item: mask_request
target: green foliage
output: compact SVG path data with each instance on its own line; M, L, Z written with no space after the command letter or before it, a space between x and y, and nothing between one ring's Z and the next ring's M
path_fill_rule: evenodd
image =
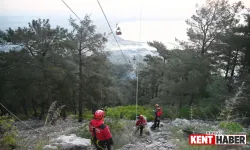
M170 118L171 118L171 114L170 116L171 112L170 111L172 110L165 106L162 106L162 112L163 110L162 118L167 118L165 119Z
M219 147L217 146L197 146L189 145L189 143L185 141L180 141L182 142L178 143L179 147L179 149L181 149L185 150L183 149L188 150L219 150Z
M196 5L196 12L190 19L186 20L187 25L191 26L187 29L187 34L191 43L192 43L195 48L196 49L201 51L201 54L205 54L210 48L216 40L214 39L216 38L224 32L226 31L226 29L231 27L235 25L239 20L237 20L236 13L239 13L244 7L240 1L236 4L230 4L228 0L219 1L211 0L207 0L204 4L200 5Z
M86 110L85 108L83 115L83 117L85 120L89 120L93 118L93 115L91 111L90 110Z
M50 142L46 139L42 139L38 141L35 146L35 150L43 150L43 147L49 143Z
M0 137L0 148L11 149L16 148L17 146L16 138L17 130L13 124L14 120L7 116L0 116L0 134L1 132Z
M133 65L113 64L109 61L109 54L103 51L107 38L106 34L97 33L96 27L88 14L80 23L70 17L69 22L73 30L68 30L59 26L53 28L48 19L42 19L32 20L27 27L20 27L16 29L9 28L6 32L0 31L0 43L12 42L23 47L19 52L15 50L0 52L0 101L16 114L20 114L25 119L29 117L32 111L36 117L43 118L47 108L52 101L58 101L59 105L67 104L67 112L75 112L78 108L79 120L92 118L92 114L88 111L82 111L83 105L86 109L103 107L127 106L119 108L108 108L107 117L115 118L135 119L135 107L125 105L134 105L136 80L127 78L133 71ZM207 119L215 119L219 112L224 106L224 101L231 97L239 80L247 82L240 103L234 107L234 114L238 113L241 116L249 117L249 85L249 81L250 53L249 39L250 15L245 15L245 24L240 24L236 14L244 8L241 2L231 4L227 0L223 1L207 0L204 5L198 6L195 14L186 22L190 27L187 32L189 42L179 42L184 49L169 50L161 41L148 42L148 45L155 48L160 56L152 56L140 57L144 64L140 64L139 79L138 104L143 105L158 103L164 106L163 118L189 118L192 111L192 118ZM153 120L152 108L148 107L143 108L139 107L138 112L146 116L148 120ZM190 105L195 109L190 111ZM221 71L226 75L222 76Z
M186 107L183 107L179 109L179 113L178 118L190 118L190 108Z
M127 106L121 106L109 108L107 108L106 115L106 117L112 118L116 119L121 118L132 120L134 120L136 119L136 106L134 105L131 105ZM147 118L148 121L152 121L154 119L154 115L152 109L153 108L142 106L137 106L137 109L138 113L137 115L142 114L143 115Z
M67 116L70 117L72 119L78 119L78 116L76 115L71 114Z
M196 105L192 106L192 112L190 107L185 106L181 108L175 107L170 107L166 108L165 106L165 111L163 108L164 116L162 117L167 118L173 118L171 119L180 118L191 119L191 111L192 113L192 119L203 119L216 120L216 116L220 113L220 107L219 107L215 105L204 105L206 106L198 105Z
M86 123L84 124L80 127L79 128L75 134L80 137L90 139L91 135L89 131L89 123Z
M243 131L243 127L238 123L234 122L221 122L219 125L219 127L227 130L231 133L242 132Z
M247 132L247 137L250 137L250 131ZM250 138L247 138L247 141L250 142Z

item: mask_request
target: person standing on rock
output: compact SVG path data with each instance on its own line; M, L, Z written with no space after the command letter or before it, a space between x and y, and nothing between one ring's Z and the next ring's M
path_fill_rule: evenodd
M155 108L154 113L155 111L155 117L154 124L152 128L152 129L156 129L157 126L159 129L160 122L160 118L162 115L162 108L157 104L155 104Z
M137 129L136 127L135 135L138 131L139 129L140 131L140 136L142 136L143 131L144 127L148 124L147 123L143 116L141 115L137 117L138 121L137 119L136 125Z
M110 131L109 126L104 124L104 120L105 112L102 110L97 110L94 114L94 119L91 120L89 124L89 131L91 132L92 138L91 136L91 141L95 146L97 150L106 150L107 147L107 150L111 150L113 143L112 135Z

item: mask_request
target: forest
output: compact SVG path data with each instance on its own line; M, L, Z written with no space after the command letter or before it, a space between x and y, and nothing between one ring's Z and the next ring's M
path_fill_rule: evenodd
M64 118L67 113L79 114L79 122L83 120L83 111L95 108L131 105L135 104L136 79L126 78L127 74L133 70L132 64L117 65L110 62L108 58L109 53L103 51L107 38L105 34L97 33L96 28L90 17L86 15L83 21L79 23L71 17L69 21L72 31L59 26L52 28L48 19L32 20L27 26L0 32L1 44L8 42L22 46L23 50L0 51L0 78L1 82L0 91L0 102L14 113L29 117L33 116L42 119L48 110L51 103L55 101L66 107L61 111ZM190 41L182 41L177 39L183 49L169 49L159 41L151 41L147 44L157 49L159 57L147 55L144 59L145 65L140 64L139 78L138 105L153 105L158 102L172 112L166 117L175 117L174 111L180 115L184 114L191 106L197 108L197 117L208 117L205 119L217 119L213 117L220 115L220 110L224 108L226 100L233 96L237 91L239 86L244 82L244 88L243 95L234 107L232 113L239 116L250 117L249 83L250 77L250 20L249 9L245 8L242 2L231 4L227 1L214 1L210 0L201 6L197 6L196 14L186 21L189 26L187 32ZM2 114L6 114L6 110L2 109Z
M49 115L51 111L51 105L57 105L59 112L58 116L64 119L72 114L79 123L92 118L91 110L101 108L108 110L106 115L118 119L125 117L132 120L137 115L135 111L135 102L138 97L138 111L146 115L149 120L154 120L151 111L156 103L163 108L163 119L172 119L179 118L215 121L237 121L241 120L241 125L250 126L250 9L245 7L242 2L231 3L227 0L207 0L204 4L196 6L196 13L186 20L188 40L174 39L180 44L180 48L170 49L160 41L148 41L147 44L157 50L158 56L145 55L143 62L139 64L139 68L135 68L133 63L117 64L110 61L111 52L104 51L108 38L108 34L97 32L96 26L91 18L87 13L81 22L71 17L69 19L70 30L60 26L52 27L49 19L30 20L27 27L10 28L4 31L0 31L0 44L4 45L9 43L21 46L21 50L13 49L0 50L0 133L6 133L4 121L8 120L5 115L10 111L22 120L30 119L47 121ZM130 78L128 74L135 73L138 69L138 78ZM138 83L138 93L136 93L137 81Z
M103 50L108 39L106 34L97 32L94 23L88 14L81 22L69 17L69 23L72 29L68 29L58 26L54 28L50 26L50 19L31 20L27 27L10 28L5 31L0 31L0 44L10 43L22 46L21 50L0 51L0 103L22 119L37 118L41 120L45 119L52 102L56 100L58 105L62 106L61 115L64 119L69 114L77 115L78 121L81 122L86 119L84 114L94 108L107 108L119 106L128 106L135 105L136 93L136 79L127 78L128 74L134 71L133 64L114 64L107 58L110 56L109 52ZM180 45L181 49L169 49L160 41L148 41L148 45L156 49L159 56L148 55L142 60L146 63L140 64L138 86L138 105L152 109L155 103L162 105L164 112L164 118L185 118L190 119L190 111L193 111L192 118L207 120L221 120L243 118L250 118L250 17L250 10L240 1L232 4L225 0L207 0L205 4L196 7L196 13L186 20L188 41L177 40ZM231 100L240 89L241 94L236 100ZM1 108L1 115L8 113L5 109Z

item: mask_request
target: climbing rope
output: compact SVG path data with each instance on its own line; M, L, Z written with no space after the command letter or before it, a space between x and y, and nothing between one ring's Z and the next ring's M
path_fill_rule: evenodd
M1 103L0 104L5 110L6 110L13 116L17 119L22 123L31 129L36 132L40 133L42 133L38 131L33 128L24 122L15 115L9 110Z
M138 114L137 113L138 98L138 87L139 89L138 85L139 77L138 78L139 72L139 50L137 50L137 55L136 70L136 75L137 79L136 86L136 118ZM140 23L139 32L139 36L138 45L140 43L141 37L141 26L142 12L142 7L143 5L142 0L141 0L141 4L140 17Z

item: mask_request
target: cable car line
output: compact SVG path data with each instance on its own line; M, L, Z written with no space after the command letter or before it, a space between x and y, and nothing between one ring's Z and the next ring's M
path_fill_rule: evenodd
M66 2L64 2L64 0L61 1L71 10L71 12L80 20L78 21L82 21L78 15L68 6Z
M130 63L130 61L128 62L124 55L122 50L121 49L117 39L111 27L106 15L99 1L100 0L97 0L98 4L99 4L100 8L101 9L104 16L111 31L111 33L112 33L119 48L124 58L127 63Z
M67 7L68 8L69 8L74 15L78 18L80 22L82 21L78 15L72 10L74 9L71 9L67 3L63 0L62 1ZM114 55L113 55L118 62L120 60ZM108 34L108 37L110 34L112 33Z

